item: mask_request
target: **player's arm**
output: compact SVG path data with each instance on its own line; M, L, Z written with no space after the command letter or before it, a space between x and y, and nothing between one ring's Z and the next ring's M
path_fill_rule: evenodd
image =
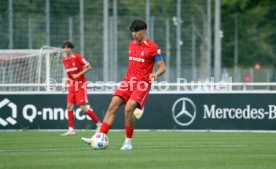
M92 69L92 67L89 62L86 61L83 57L79 55L78 57L77 55L77 59L78 61L84 68L82 71L76 74L74 74L73 73L72 78L76 79L81 76L85 74L90 70Z
M72 77L73 78L75 79L83 75L92 69L92 66L89 64L87 64L82 71L76 74L73 74Z
M150 74L149 77L150 79L154 78L155 79L160 76L166 72L166 67L161 54L158 55L154 57L156 65L157 63L158 68L156 72Z
M68 78L63 78L62 88L62 92L65 92L66 91L66 87L68 82Z
M65 64L63 59L64 70L63 68L63 77L67 77L66 78L62 78L62 92L65 92L66 90L66 89L68 82L68 76L65 69Z

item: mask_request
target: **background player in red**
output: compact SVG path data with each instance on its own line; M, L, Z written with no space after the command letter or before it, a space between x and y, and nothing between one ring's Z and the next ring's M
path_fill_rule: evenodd
M112 100L107 111L100 129L100 132L107 134L110 128L114 121L116 113L120 106L125 104L125 130L126 138L121 150L128 150L132 149L132 144L131 142L134 130L134 111L137 107L141 109L143 108L147 99L151 86L151 80L156 78L163 74L166 70L165 64L161 55L159 47L154 43L148 39L146 35L147 25L143 20L135 19L130 25L129 29L131 32L134 39L129 43L128 60L129 60L127 73L124 80L114 93ZM157 71L153 73L153 69L155 62L158 67ZM86 138L82 138L83 141L89 144L90 140Z
M81 110L84 112L96 123L97 127L99 127L101 123L100 122L93 110L88 108L86 104L88 103L87 94L87 83L86 79L84 75L86 73L93 68L92 67L80 54L73 53L74 46L71 42L67 41L62 46L65 55L63 58L63 62L67 75L67 80L63 81L65 82L62 88L62 91L65 91L66 87L66 85L70 85L69 86L67 98L68 123L69 129L66 133L62 134L62 136L74 135L75 134L74 127L74 114L73 110L74 108L74 104L78 104L79 105Z

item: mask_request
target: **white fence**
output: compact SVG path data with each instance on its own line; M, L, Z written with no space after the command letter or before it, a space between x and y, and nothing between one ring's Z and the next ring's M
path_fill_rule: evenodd
M276 87L276 83L241 83L211 82L186 83L177 83L155 82L151 88L151 92L156 93L154 92L169 93L181 93L198 92L217 93L221 92L225 93L238 92L275 92ZM53 81L50 81L43 84L0 84L0 89L1 93L37 93L35 92L42 93L55 93L62 92L61 88L63 84L59 83L53 83ZM87 86L88 93L112 93L121 83L104 82L100 82L92 83L89 82Z

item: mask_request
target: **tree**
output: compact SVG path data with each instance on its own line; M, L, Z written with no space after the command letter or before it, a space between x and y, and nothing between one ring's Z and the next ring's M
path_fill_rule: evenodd
M275 62L275 54L276 34L275 25L276 27L275 16L276 8L275 1L271 0L265 0L267 1L259 0L222 0L222 28L224 32L224 36L222 46L223 66L232 66L234 59L234 29L235 25L234 19L237 17L239 21L238 27L239 39L239 64L246 65L251 65L258 61L264 64L270 64Z

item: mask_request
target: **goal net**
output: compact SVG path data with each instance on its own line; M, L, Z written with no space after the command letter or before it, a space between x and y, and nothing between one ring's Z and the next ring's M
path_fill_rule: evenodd
M61 48L52 47L48 46L44 46L40 49L28 50L0 50L0 91L45 91L45 87L43 85L51 79L55 80L57 83L61 83L64 72L63 68L62 59L62 55L63 53Z

